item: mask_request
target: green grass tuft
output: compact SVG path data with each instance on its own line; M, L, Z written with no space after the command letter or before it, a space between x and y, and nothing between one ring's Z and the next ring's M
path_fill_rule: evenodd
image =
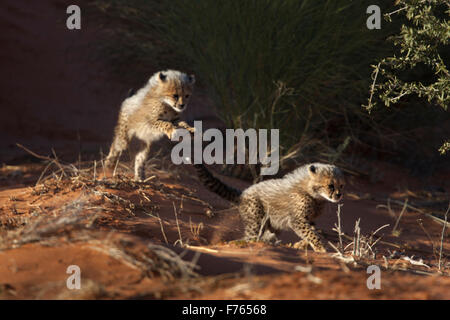
M126 64L128 73L136 72L135 77L141 77L140 72L151 73L144 66L161 69L171 67L195 73L201 85L207 88L217 110L228 126L245 128L280 128L281 155L302 160L314 158L337 162L344 152L374 148L379 151L397 150L409 145L417 135L412 129L434 125L439 115L424 111L422 106L408 107L408 111L401 106L369 114L361 106L368 98L368 88L372 83L370 67L382 58L393 54L393 45L385 39L399 30L399 23L382 23L382 30L367 30L366 23L368 2L343 0L286 0L282 1L262 0L198 0L194 1L174 0L167 2L136 0L96 0L95 4L114 26L110 28L116 40L109 39L110 57L115 67ZM383 13L393 9L393 2L388 0L379 2Z

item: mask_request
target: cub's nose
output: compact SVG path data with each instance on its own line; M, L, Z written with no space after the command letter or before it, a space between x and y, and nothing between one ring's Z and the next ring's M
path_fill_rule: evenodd
M180 104L179 107L180 109L184 109L185 108L185 104Z
M337 193L335 194L336 198L341 198L342 194L343 193Z

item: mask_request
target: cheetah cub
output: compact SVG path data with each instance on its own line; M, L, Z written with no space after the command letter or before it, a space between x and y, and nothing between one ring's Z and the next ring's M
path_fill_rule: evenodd
M280 179L273 179L260 182L249 187L242 192L226 185L216 178L202 165L195 165L199 178L210 190L231 201L237 203L241 219L244 223L246 240L262 240L268 242L277 242L277 234L284 229L292 229L302 240L295 244L296 249L309 245L317 252L327 252L323 242L312 222L320 215L326 201L337 203L342 199L345 182L341 170L335 166L319 163L312 163L300 167Z
M179 120L180 115L186 108L193 90L195 81L194 75L190 75L174 70L167 70L155 73L149 80L146 85L135 94L124 101L121 106L113 140L109 153L106 159L106 166L113 167L123 151L127 149L132 139L136 139L139 143L139 148L134 160L134 170L135 180L140 181L145 181L145 164L152 142L159 140L165 136L170 139L177 128L184 128L192 132L196 130L185 122Z

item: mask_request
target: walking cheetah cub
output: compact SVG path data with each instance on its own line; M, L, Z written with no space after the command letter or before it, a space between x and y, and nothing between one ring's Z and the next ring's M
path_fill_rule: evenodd
M320 163L312 163L300 167L280 179L273 179L260 182L249 187L242 192L226 185L216 178L202 165L195 165L200 180L212 191L233 202L237 203L241 219L244 223L246 240L261 240L269 242L276 242L279 231L285 229L292 229L302 240L296 243L295 247L299 248L309 245L317 252L326 252L325 247L313 224L314 219L320 215L326 201L337 203L342 199L345 184L343 175L340 169L334 166Z
M165 136L170 139L177 128L184 128L192 132L196 130L185 122L179 120L180 115L186 108L193 90L195 81L194 75L187 75L181 72L173 70L167 70L155 73L149 80L147 84L135 94L124 101L121 106L113 140L109 153L106 159L106 166L113 167L123 151L127 149L131 140L136 139L139 143L139 148L134 160L135 180L140 181L145 181L145 164L152 142L159 140Z

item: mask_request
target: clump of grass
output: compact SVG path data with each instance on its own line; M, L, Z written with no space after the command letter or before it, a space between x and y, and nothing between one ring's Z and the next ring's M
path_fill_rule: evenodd
M447 211L446 210L443 226L440 240L439 255L439 259L438 266L440 272L444 264L443 257L443 247L445 231L447 224L448 218L448 214L450 210L450 201L449 204Z
M16 226L14 230L2 232L0 239L0 250L6 250L16 248L29 243L34 243L47 246L54 246L63 243L81 242L90 244L92 248L108 254L112 256L131 267L141 270L145 276L159 275L168 279L195 276L196 261L185 261L169 248L150 243L146 247L146 252L134 253L121 244L126 240L123 235L115 231L108 232L108 237L104 237L104 232L95 228L108 206L98 204L98 197L103 198L108 205L126 210L131 216L135 216L135 211L140 210L152 216L157 215L156 207L144 189L149 188L156 190L164 189L164 185L153 179L143 184L134 181L132 177L118 174L113 177L98 179L97 172L97 161L80 163L76 166L69 163L64 163L57 158L55 154L51 157L41 156L22 146L29 153L45 161L45 167L36 185L31 190L30 194L36 197L33 202L46 196L50 193L54 196L59 194L77 190L81 190L81 196L61 207L42 209L38 206L41 211L39 215L30 217L25 220L23 226ZM187 192L179 197L179 192L169 191L165 195L175 200L186 200L200 201ZM133 201L129 197L115 194L113 190L119 190L137 193L139 197L139 202ZM199 236L202 225L192 229ZM112 241L111 237L119 238L119 241ZM167 240L161 223L162 231L167 244ZM11 202L17 202L18 198L12 198ZM177 224L181 240L181 233L177 219Z
M4 250L7 249L19 247L25 244L38 242L44 244L49 245L62 236L71 236L75 231L86 230L91 227L96 217L95 212L85 209L86 202L85 199L80 198L66 205L55 212L55 216L48 216L44 215L32 220L30 218L24 226L8 232L2 238L0 248ZM82 239L84 235L81 231L78 238Z
M377 205L377 208L385 208L387 209L390 216L396 220L393 228L391 234L396 237L399 237L401 233L401 230L399 229L398 228L400 221L408 206L408 200L407 198L403 204L402 209L399 215L397 216L393 209L391 207L391 200L389 197L387 200L387 205Z
M370 65L380 58L392 53L393 47L384 40L398 24L383 24L382 30L368 30L366 26L366 3L335 0L272 1L268 0L189 1L177 0L165 2L134 0L130 1L119 0L111 1L96 0L93 5L108 19L112 37L103 43L114 66L125 65L129 73L143 81L149 75L140 75L145 66L152 68L178 68L197 74L200 86L206 87L218 111L229 127L256 128L280 128L281 155L288 158L296 158L302 161L317 158L336 163L342 155L356 145L366 148L370 146L383 150L398 148L396 141L404 135L402 123L410 121L401 110L393 111L368 115L360 106L372 81L370 77ZM383 12L392 6L391 1L380 1Z
M161 276L166 279L183 278L188 278L197 276L195 270L197 267L194 262L184 261L180 256L170 249L166 247L152 243L148 244L144 251L137 253L129 251L126 246L120 245L110 241L102 241L97 240L89 242L91 248L107 254L127 265L142 272L144 276L152 277L156 275Z
M158 275L168 279L173 279L179 277L191 277L196 276L195 270L196 266L195 262L185 261L169 248L151 243L147 245L147 251L136 253L129 251L124 244L127 240L117 232L110 232L107 237L93 227L98 217L98 211L101 207L93 206L86 194L58 209L52 211L52 215L43 215L30 221L22 227L5 233L0 239L0 249L5 250L17 248L29 243L36 243L47 246L53 246L65 243L83 242L89 244L91 248L105 253L131 267L142 271L144 276L151 276ZM118 200L114 196L111 200L123 205L123 199ZM115 234L119 241L111 239ZM125 205L130 205L127 199Z
M354 155L388 156L390 160L398 162L419 174L428 173L444 161L432 153L443 141L435 141L435 137L446 131L444 123L449 121L449 114L432 108L424 110L423 104L407 97L389 109L383 108L369 115L361 106L368 96L367 89L373 85L370 65L375 66L383 57L394 56L394 44L385 40L391 35L397 33L405 20L397 19L390 23L383 22L381 30L368 30L366 26L368 4L364 2L340 0L289 0L280 2L267 0L190 1L176 0L165 2L153 0L96 0L92 4L96 18L103 22L108 34L97 46L102 60L106 58L117 71L122 82L127 75L135 86L148 79L150 72L165 68L176 68L197 74L199 86L207 89L207 94L228 127L257 128L280 128L282 167L290 168L291 160L295 163L315 160L331 162L350 169L356 167ZM395 9L392 1L378 1L382 13L391 12ZM419 72L413 76L418 81L429 78L429 73Z
M389 226L389 224L384 225L372 232L369 236L361 235L359 223L361 222L359 218L355 223L354 236L352 242L348 244L344 250L349 247L352 247L352 252L353 256L360 258L370 258L375 259L376 253L374 250L375 245L381 240L381 237L375 239L374 236L381 230Z
M329 243L336 252L335 256L345 261L355 261L355 259L376 259L376 253L375 246L381 239L381 237L375 237L378 232L389 226L388 224L381 226L369 235L365 235L361 234L360 219L355 222L354 232L353 237L348 236L342 231L341 212L342 205L338 205L337 216L338 221L333 229L338 235L339 244L335 245L329 241ZM344 246L343 238L344 238L353 240Z
M190 230L194 240L205 243L206 242L207 242L201 235L201 233L204 227L204 225L201 221L196 227L192 222L190 217L189 222Z

